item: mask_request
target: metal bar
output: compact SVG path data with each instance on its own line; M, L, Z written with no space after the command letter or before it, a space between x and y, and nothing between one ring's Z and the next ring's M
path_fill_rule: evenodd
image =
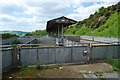
M0 48L6 48L13 47L13 45L0 45Z

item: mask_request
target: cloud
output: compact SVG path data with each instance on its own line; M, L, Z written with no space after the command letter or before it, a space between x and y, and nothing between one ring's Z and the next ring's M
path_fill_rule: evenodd
M5 22L9 23L10 22L14 22L15 20L15 18L11 16L3 14L1 14L0 17L0 22Z
M2 14L10 14L19 13L23 13L26 9L26 7L14 4L9 4L7 5L3 5L1 6L1 10Z
M21 0L0 0L0 2L1 8L0 6L1 10L1 14L10 14L21 13L25 13L23 12L27 10L27 9L26 5L23 3L19 1Z
M4 15L0 15L0 23L1 21L0 25L0 29L3 30L12 30L25 31L29 31L27 32L32 31L34 31L38 29L39 31L39 29L42 30L46 28L43 26L47 25L45 24L46 22L45 21L47 20L41 17L41 18L34 17L30 18L24 18L20 17L22 18L17 18L10 16L6 15L8 14L2 14Z
M30 7L28 7L28 11L25 12L28 14L29 14L37 16L51 17L54 16L61 15L67 12L71 7L71 5L63 3L64 2L55 2L57 1L53 2L49 1L50 2L46 2L42 1L44 2L30 2L26 4Z
M32 31L40 29L42 30L46 28L46 24L48 20L62 16L66 16L68 17L79 21L84 19L88 17L89 17L89 15L94 13L94 12L98 10L99 7L104 6L106 7L113 4L117 3L119 0L86 0L0 0L1 9L0 14L0 19L1 23L0 24L0 28L2 28L2 30L15 30L28 31ZM87 3L92 2L95 3L90 5L84 4L82 3L84 2ZM97 2L103 2L98 4Z
M94 3L93 5L85 7L82 5L81 5L77 8L74 10L73 14L71 14L67 15L67 17L75 19L79 21L89 17L90 15L96 13L94 12L98 11L99 8L103 6L106 7L110 6L111 5L115 3L107 2L105 3L98 3L100 4Z

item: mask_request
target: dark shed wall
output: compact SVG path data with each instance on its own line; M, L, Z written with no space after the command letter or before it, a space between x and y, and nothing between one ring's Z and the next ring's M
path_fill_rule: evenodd
M47 26L46 29L48 33L53 32L54 33L58 32L58 26L60 31L61 31L63 25L63 27L64 27L77 23L77 21L67 18L63 16L63 17L58 18L50 20L47 22Z

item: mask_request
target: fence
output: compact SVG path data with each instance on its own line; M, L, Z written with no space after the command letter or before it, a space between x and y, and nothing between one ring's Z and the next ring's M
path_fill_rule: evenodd
M14 42L14 41L18 39L16 38L11 38L9 39L5 39L1 40L0 44L10 44Z
M91 58L92 62L94 62L98 60L104 60L108 58L109 57L111 57L115 59L119 59L120 57L119 51L120 53L119 48L120 50L120 45L98 45L100 46L96 45L98 46L94 45L93 47L92 45L91 52Z
M79 62L84 62L86 61L86 57L84 56L83 55L83 50L86 50L86 47L45 47L41 48L22 48L20 52L21 58L21 62L23 66L33 65L37 64L35 63L38 62L42 64L59 64L64 63ZM31 59L32 57L32 61Z
M17 56L18 54L18 52L16 52L16 48L13 47L15 46L6 45L8 46L1 46L2 48L1 52L0 50L0 55L2 59L1 62L2 60L2 70L6 70L17 66L18 65L18 61L19 61Z
M80 36L81 39L91 40L96 41L104 42L109 43L120 42L120 38L113 38L101 37L89 36Z
M1 44L5 45L6 44L11 44L16 40L20 42L20 43L24 43L24 44L32 42L33 40L37 40L37 42L48 44L55 44L56 42L55 43L55 38L53 37L43 37L39 38L38 36L38 38L30 37L28 38L13 38L2 40L0 43Z
M68 40L73 41L80 42L80 36L70 35L64 35L64 38Z
M0 42L0 44L11 44L16 40L17 40L21 43L27 43L33 41L35 39L39 42L49 44L54 44L52 45L56 44L56 38L54 37L44 37L38 38L34 37L36 38L32 37L28 37L30 38L14 38L2 40L2 42ZM77 36L73 35L75 36L71 35L66 35L62 36L65 37L63 38L71 41L75 41L76 42L77 41L78 42L81 40L79 39L84 39L96 41L104 42L108 43L119 42L120 44L120 38L111 38L101 37L87 36Z
M89 60L93 62L97 61L98 60L104 60L108 58L108 57L112 57L116 59L119 59L120 58L120 54L118 54L119 52L120 45L95 45L91 46L89 45L87 46L78 46L62 47L22 47L18 48L6 49L2 50L2 52L0 52L1 55L2 53L2 69L5 70L10 68L11 67L12 67L20 62L21 64L21 66L23 66L36 65L37 61L38 62L41 64L57 64L68 63L85 62L85 64ZM86 54L83 52L87 51L87 54Z

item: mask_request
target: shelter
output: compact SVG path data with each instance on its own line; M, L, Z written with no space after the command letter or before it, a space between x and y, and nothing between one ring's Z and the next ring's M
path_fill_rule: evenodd
M55 19L53 19L48 21L47 24L47 28L46 29L50 36L51 35L57 34L58 36L62 33L63 36L63 31L64 27L66 27L73 24L77 23L77 21L70 19L66 17L63 16Z

